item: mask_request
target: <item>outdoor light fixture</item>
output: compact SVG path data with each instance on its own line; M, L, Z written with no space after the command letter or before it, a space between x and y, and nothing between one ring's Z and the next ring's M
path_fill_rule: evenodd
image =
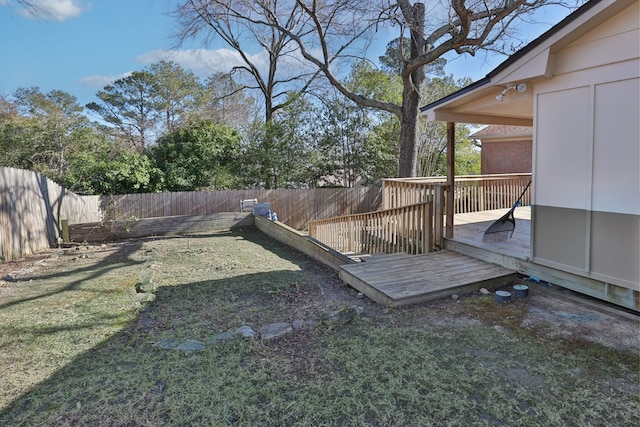
M524 83L520 83L518 84L508 84L506 88L502 90L500 94L495 97L497 101L502 102L505 96L509 90L514 89L518 91L520 93L524 93L527 89L527 85Z

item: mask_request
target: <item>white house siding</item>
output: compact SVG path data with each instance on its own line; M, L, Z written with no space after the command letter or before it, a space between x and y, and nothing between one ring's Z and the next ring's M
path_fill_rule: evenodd
M532 254L534 261L631 289L640 291L640 54L639 9L637 2L625 10L555 54L552 79L535 82L534 162L533 169L535 183Z

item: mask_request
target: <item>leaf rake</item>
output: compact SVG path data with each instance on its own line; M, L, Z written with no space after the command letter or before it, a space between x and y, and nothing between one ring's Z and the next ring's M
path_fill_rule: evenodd
M510 210L504 215L493 223L485 232L482 239L483 242L497 242L506 240L507 238L511 238L515 229L516 224L514 214L514 212L517 206L521 206L521 200L527 190L531 184L531 181L530 181Z

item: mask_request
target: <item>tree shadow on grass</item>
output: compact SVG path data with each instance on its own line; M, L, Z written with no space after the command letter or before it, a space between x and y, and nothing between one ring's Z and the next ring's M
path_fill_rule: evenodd
M155 300L104 339L77 352L43 380L18 395L0 412L0 425L89 425L93 426L188 425L552 425L561 420L579 420L572 424L637 425L637 385L628 378L637 372L637 360L629 360L604 363L593 353L581 357L576 349L565 351L549 340L530 342L491 327L452 326L396 328L392 325L373 325L372 317L337 328L322 323L313 332L274 342L250 341L239 338L195 352L157 349L153 344L164 338L207 340L244 324L255 328L273 322L317 317L318 302L324 297L314 282L335 277L317 277L324 271L305 256L259 235L243 234L231 236L257 242L278 252L301 269L276 268L219 279L177 282L159 288ZM359 301L351 290L344 291L345 302ZM532 407L541 412L534 417L526 412ZM89 323L85 336L96 335ZM44 348L45 356L55 353L55 349Z
M196 239L218 237L233 237L239 239L246 240L258 245L282 258L297 264L301 263L316 262L298 250L274 239L253 226L248 227L234 228L228 231L212 233L190 233L179 236L162 237L168 239Z
M28 302L46 298L53 295L74 290L78 288L83 282L98 278L121 267L143 263L145 261L136 261L131 259L131 255L138 251L142 246L142 241L131 241L117 246L119 247L112 253L98 262L90 264L80 268L71 268L66 271L47 274L39 274L27 276L16 282L18 287L21 282L38 281L65 280L63 279L68 276L80 276L77 280L72 280L66 285L59 287L54 287L42 286L42 291L28 297L22 298L16 298L4 303L0 303L0 309L6 308Z
M24 277L18 283L26 281L41 281L62 280L70 276L80 276L77 280L72 280L64 286L50 288L43 286L41 292L28 297L14 299L4 303L0 303L0 309L48 297L56 294L75 290L84 282L99 278L121 267L144 264L146 260L136 260L131 257L141 250L145 242L156 240L185 239L208 239L218 237L227 237L232 236L238 239L248 240L263 247L267 250L282 258L287 259L292 262L302 262L303 255L272 239L252 227L240 229L235 229L228 232L192 234L174 237L155 237L117 242L115 250L109 255L98 262L76 268L72 265L67 270L48 274L37 274ZM77 255L82 255L79 251Z
M191 425L203 423L207 425L223 424L242 416L242 407L267 406L269 397L250 376L262 347L239 338L221 345L207 345L204 350L187 354L177 350L162 350L152 345L163 338L194 339L205 342L219 334L246 325L256 329L266 324L285 321L308 315L285 303L286 299L298 291L293 284L303 280L304 272L275 271L246 275L229 279L197 282L159 288L155 300L119 332L80 354L53 374L10 403L0 414L0 425L64 425L76 423L83 425ZM87 336L101 326L97 323L76 325L78 330L84 328ZM44 327L34 333L57 333L56 327ZM276 381L280 373L276 372L273 378L264 380ZM11 333L22 333L18 327ZM236 396L229 401L225 395Z
M135 316L130 316L116 329L113 324L123 320L118 314L98 310L87 320L76 319L60 324L8 325L6 331L17 336L15 342L23 340L27 334L37 347L40 337L57 334L73 334L61 337L71 341L70 348L77 345L74 355L68 361L56 362L59 350L50 346L39 349L38 358L51 358L51 364L61 363L59 369L11 401L0 413L0 425L162 425L225 424L236 421L268 404L270 394L250 376L262 347L240 339L218 346L208 345L203 351L188 354L175 350L160 350L152 344L166 337L206 341L219 334L246 324L256 329L265 324L315 316L313 304L298 304L299 300L313 302L323 298L313 281L324 280L318 274L327 274L328 281L335 277L335 272L323 269L309 258L254 230L229 232L223 236L247 240L300 267L300 269L264 271L225 278L174 284L157 288L155 301L145 304ZM54 291L12 301L1 308L37 301L54 293L72 292L87 280L99 278L111 271L142 264L132 256L142 248L142 241L124 244L100 262L81 268L85 279L76 279ZM33 280L51 280L73 277L71 271L34 276ZM137 305L133 290L123 295L130 305ZM122 297L114 295L114 304L125 306ZM189 238L221 237L217 234L193 236ZM2 351L12 351L12 338ZM275 381L280 374L276 372L271 380ZM243 412L243 407L255 408Z

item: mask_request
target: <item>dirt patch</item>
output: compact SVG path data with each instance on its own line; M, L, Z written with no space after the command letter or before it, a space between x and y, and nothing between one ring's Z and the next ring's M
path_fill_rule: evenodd
M560 337L568 337L575 340L584 340L600 344L608 347L637 352L640 338L640 318L621 309L613 307L605 303L595 301L566 290L557 289L550 291L540 286L533 285L531 296L527 302L527 308L526 313L522 320L522 326L530 328L543 327ZM578 301L582 297L584 301Z
M40 269L51 263L53 259L57 258L59 251L55 250L51 250L15 260L3 262L0 262L0 280L6 283L14 282L18 276L23 276L38 269Z

